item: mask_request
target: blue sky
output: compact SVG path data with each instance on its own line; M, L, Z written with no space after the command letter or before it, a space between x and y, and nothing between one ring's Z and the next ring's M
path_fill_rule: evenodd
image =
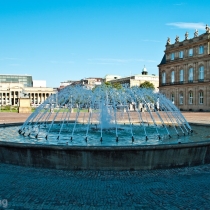
M210 0L194 1L150 0L55 0L0 0L0 74L25 74L32 75L35 80L46 80L49 87L58 87L61 81L82 79L88 77L103 77L107 74L115 74L123 76L127 76L131 74L139 74L145 65L150 74L158 74L158 70L157 66L160 62L164 53L167 37L170 37L173 44L177 34L180 38L180 41L184 39L185 32L189 31L189 36L191 39L196 28L200 34L205 33L205 24L210 25Z

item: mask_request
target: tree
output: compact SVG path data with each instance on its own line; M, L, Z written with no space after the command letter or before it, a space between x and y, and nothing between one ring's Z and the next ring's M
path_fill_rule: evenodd
M119 83L113 83L112 86L113 88L120 89L122 88L122 85Z
M104 82L104 85L108 87L112 86L113 85L109 82Z
M155 89L154 84L148 81L146 81L140 84L140 88L144 88L153 89L154 90Z
M110 87L117 89L121 89L122 87L123 86L119 83L115 83L105 82L105 84L104 82L105 86Z

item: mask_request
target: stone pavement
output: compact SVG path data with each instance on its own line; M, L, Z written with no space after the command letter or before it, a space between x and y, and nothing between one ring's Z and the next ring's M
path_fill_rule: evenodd
M137 171L70 171L56 170L32 168L2 164L0 164L0 193L1 209L60 209L123 209L127 210L131 209L135 210L146 209L168 209L172 210L181 209L210 209L210 165L163 170Z
M210 126L210 112L182 112L182 113L186 119L189 123L194 123L209 124ZM27 119L30 114L22 114L16 113L4 112L0 112L0 124L7 123L23 122Z
M137 171L68 171L44 169L16 166L4 164L0 164L0 209L56 209L62 210L71 209L123 209L127 210L131 209L135 210L146 209L168 209L172 210L181 209L210 209L210 165L163 170ZM190 123L195 123L210 124L210 112L183 112L183 114ZM0 124L4 123L23 122L29 116L28 114L6 113L0 113Z

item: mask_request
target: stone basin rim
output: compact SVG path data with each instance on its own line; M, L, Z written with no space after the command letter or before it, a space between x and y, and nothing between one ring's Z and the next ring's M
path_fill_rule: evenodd
M135 150L133 151L142 150L158 150L175 149L182 148L201 147L210 146L210 141L208 140L209 141L204 141L196 142L171 144L157 145L144 145L138 146L140 145L130 146L82 146L60 145L50 145L38 144L22 143L12 142L0 141L0 147L4 146L8 147L12 147L30 149L39 149L66 150L87 150L85 151L91 150L89 151L96 150L106 151L123 150Z

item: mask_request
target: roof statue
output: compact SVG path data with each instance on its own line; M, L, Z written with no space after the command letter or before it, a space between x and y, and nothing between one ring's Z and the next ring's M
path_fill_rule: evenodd
M194 33L194 37L198 37L198 30L196 29Z
M168 37L166 45L170 45L170 38Z
M188 40L189 33L187 31L185 34L185 40Z
M176 43L179 42L179 36L176 36L175 41Z
M210 33L210 29L208 25L206 23L206 27L205 30L206 28L206 33Z

